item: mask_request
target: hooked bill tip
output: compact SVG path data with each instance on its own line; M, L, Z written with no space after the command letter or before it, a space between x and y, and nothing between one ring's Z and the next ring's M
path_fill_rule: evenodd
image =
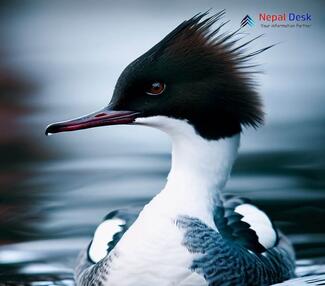
M56 132L53 132L53 124L51 124L47 126L45 131L45 135L48 136L50 136L54 134Z

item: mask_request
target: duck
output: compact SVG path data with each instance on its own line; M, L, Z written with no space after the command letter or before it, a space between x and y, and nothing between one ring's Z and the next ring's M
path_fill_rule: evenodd
M170 137L172 144L171 168L164 188L141 210L123 209L110 212L98 226L89 245L80 253L75 270L76 285L136 285L179 286L228 285L270 285L295 277L295 255L293 247L289 240L274 224L264 211L258 208L248 199L224 194L224 189L237 156L243 129L248 127L257 128L264 123L263 101L255 87L251 59L270 48L270 46L248 53L245 49L258 37L243 43L238 37L242 28L233 32L221 33L221 28L229 21L223 21L225 10L212 14L208 11L197 14L181 23L158 43L126 67L119 77L109 104L103 109L75 119L50 124L46 129L46 135L97 127L122 124L147 126L159 129Z

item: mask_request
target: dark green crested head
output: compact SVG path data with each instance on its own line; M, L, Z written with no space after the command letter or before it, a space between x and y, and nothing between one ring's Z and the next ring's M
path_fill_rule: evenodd
M201 13L183 22L157 44L125 68L118 80L109 106L98 114L91 114L91 118L87 117L86 124L80 120L71 127L71 123L68 127L61 125L59 129L52 128L49 132L56 132L74 130L104 125L133 123L138 118L144 118L156 116L164 116L185 121L192 125L198 134L207 139L217 139L231 136L241 131L242 126L251 126L256 127L263 122L263 115L261 97L256 93L252 79L252 67L249 63L250 59L270 47L247 54L244 53L244 48L255 39L241 44L238 40L239 29L231 33L220 33L221 28L228 22L221 22L225 10L211 16L207 13ZM123 120L115 120L121 115ZM215 22L220 22L218 27Z
M244 55L243 48L250 42L235 46L237 40L234 39L239 30L229 34L219 34L220 30L225 23L221 23L218 27L212 29L213 25L223 17L224 10L207 18L207 13L199 14L181 24L156 45L129 65L122 73L117 83L111 103L112 108L123 110L134 110L140 112L142 117L155 116L159 115L186 120L193 125L198 133L204 137L213 139L230 136L241 131L241 125L256 127L263 122L263 115L261 99L254 89L251 78L251 71L247 63L252 57L266 49ZM150 92L156 84L157 94Z

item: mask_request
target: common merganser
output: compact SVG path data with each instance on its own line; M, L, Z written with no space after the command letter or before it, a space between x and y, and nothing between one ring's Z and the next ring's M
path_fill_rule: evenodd
M251 81L251 66L246 62L269 47L247 54L243 50L251 41L235 46L238 30L229 34L219 34L220 30L227 22L222 23L215 29L212 25L224 16L224 10L209 17L207 13L200 13L182 23L151 49L127 66L117 81L113 96L108 106L99 111L77 119L53 124L47 127L46 134L117 124L145 125L157 128L167 133L172 141L172 162L166 185L139 213L123 210L112 211L98 227L87 249L80 254L74 277L78 285L163 285L269 285L294 277L295 257L291 244L281 232L276 229L266 214L245 199L226 196L222 193L238 151L242 126L258 127L263 121L262 102Z

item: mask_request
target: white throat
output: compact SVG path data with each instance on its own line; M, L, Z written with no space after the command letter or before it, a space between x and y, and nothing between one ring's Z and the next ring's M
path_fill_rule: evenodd
M223 187L229 175L231 167L236 156L239 143L239 135L222 140L214 141L204 139L196 133L192 126L185 121L173 119L161 116L146 118L138 118L134 123L156 127L168 133L172 140L172 164L166 185L163 190L150 201L140 213L137 219L121 238L114 250L116 254L110 265L108 282L113 285L208 285L203 276L191 270L193 260L201 255L190 252L184 245L184 232L177 225L178 216L188 216L199 219L206 224L217 231L213 218L213 208L219 192Z
M190 124L183 120L174 119L163 116L154 116L156 117L138 118L135 123L158 128L170 135L172 142L172 162L166 185L159 195L153 200L160 204L167 204L168 210L181 215L187 215L199 218L211 226L214 226L213 219L213 208L219 193L225 185L228 178L238 150L240 138L239 133L233 136L225 139L213 140L208 140L198 135L194 129Z

